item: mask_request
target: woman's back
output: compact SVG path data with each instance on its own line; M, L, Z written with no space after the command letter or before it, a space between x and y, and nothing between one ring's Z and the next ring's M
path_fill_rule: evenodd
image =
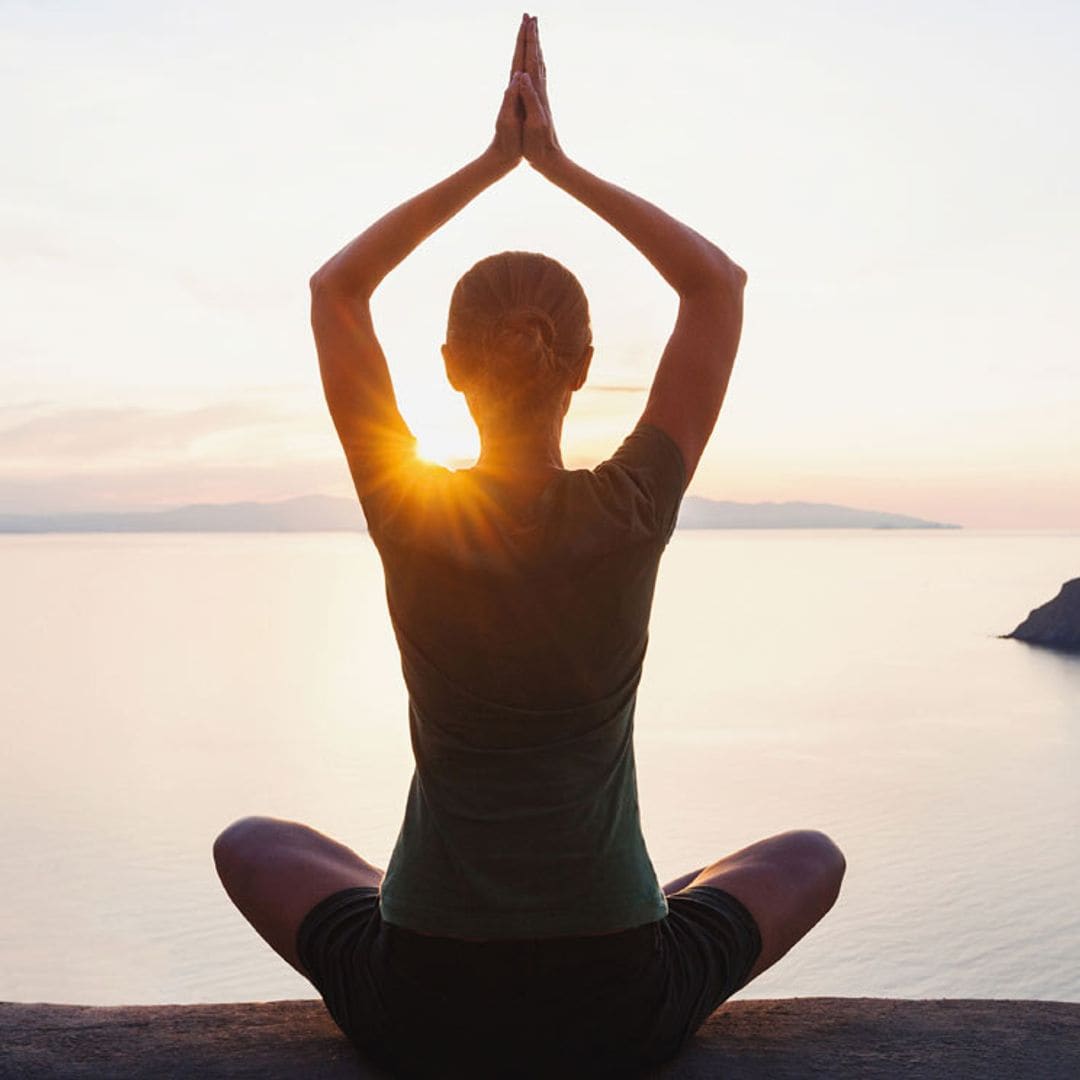
M675 523L686 475L679 450L663 430L641 423L612 458L594 470L557 471L539 496L523 503L491 476L424 465L406 454L362 500L384 564L389 605L410 697L410 728L416 763L405 819L381 890L385 921L427 933L470 938L537 937L611 932L663 918L667 909L640 831L632 739L634 708L658 563Z

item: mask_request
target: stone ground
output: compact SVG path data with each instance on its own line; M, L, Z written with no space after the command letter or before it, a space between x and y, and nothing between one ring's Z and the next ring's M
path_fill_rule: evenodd
M797 998L735 1001L715 1012L682 1055L653 1074L655 1080L963 1080L1080 1080L1080 1004L1028 1001ZM11 1080L47 1078L148 1080L238 1078L242 1080L386 1080L386 1075L357 1057L316 1000L262 1003L183 1006L105 1007L0 1003L0 1079Z

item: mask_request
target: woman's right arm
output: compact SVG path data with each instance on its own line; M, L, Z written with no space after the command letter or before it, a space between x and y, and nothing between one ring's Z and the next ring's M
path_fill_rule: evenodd
M681 449L689 482L713 429L723 400L740 339L745 272L707 239L647 201L591 173L568 158L559 145L551 121L546 92L546 76L534 19L526 31L526 74L520 77L520 93L526 109L523 127L523 155L537 171L602 217L632 243L680 296L677 321L661 358L641 420L663 429Z
M713 431L723 401L740 340L745 272L707 239L646 201L590 173L565 157L546 176L609 222L643 254L680 297L676 323L662 355L641 420L663 429L682 451L688 484Z

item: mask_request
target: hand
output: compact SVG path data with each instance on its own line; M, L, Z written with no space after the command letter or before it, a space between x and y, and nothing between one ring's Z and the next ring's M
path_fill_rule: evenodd
M513 169L522 159L522 124L525 114L524 106L521 102L517 80L518 74L525 70L525 56L528 15L523 15L517 37L508 83L496 121L496 130L489 152Z
M522 127L522 153L534 168L543 173L564 157L553 126L546 84L546 68L539 40L537 18L527 16L523 23L525 32L524 47L524 70L515 80L524 109L524 119Z

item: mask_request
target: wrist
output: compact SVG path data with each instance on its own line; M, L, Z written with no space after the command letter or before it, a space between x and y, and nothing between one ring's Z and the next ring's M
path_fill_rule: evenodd
M521 159L520 154L514 155L510 154L493 140L485 149L476 160L483 168L493 181L501 178L513 170L519 163Z
M560 148L548 154L541 160L529 162L533 168L551 182L558 184L565 179L574 164Z

